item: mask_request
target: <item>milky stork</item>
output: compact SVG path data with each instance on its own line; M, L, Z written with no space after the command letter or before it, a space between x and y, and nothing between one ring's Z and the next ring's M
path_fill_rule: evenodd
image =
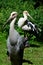
M26 21L27 20L27 16L28 16L32 19L33 19L28 12L29 11L23 11L23 15L24 17L19 18L18 23L18 27L22 27Z
M14 28L14 24L16 20L17 14L17 12L12 12L8 20L6 21L8 22L4 24L4 27L7 23L11 22L10 23L9 35L7 41L7 46L8 50L7 48L8 54L10 56L11 64L14 65L22 65L23 62L27 62L32 64L33 63L27 60L23 59L23 55L24 49L25 47L29 47L28 40L27 38L20 36L20 35Z
M18 27L20 28L21 26L22 30L23 30L27 33L28 32L30 32L30 34L35 34L33 35L37 36L39 31L36 25L31 22L27 19L27 15L28 16L34 21L34 20L27 11L23 11L23 15L24 17L19 18L18 23ZM25 37L25 34L24 35Z

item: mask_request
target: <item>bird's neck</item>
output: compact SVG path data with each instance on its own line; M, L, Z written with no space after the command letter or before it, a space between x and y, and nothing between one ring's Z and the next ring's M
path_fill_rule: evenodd
M16 18L14 18L10 24L10 31L14 30L14 24L16 20Z
M23 14L25 20L27 20L27 18L26 14Z

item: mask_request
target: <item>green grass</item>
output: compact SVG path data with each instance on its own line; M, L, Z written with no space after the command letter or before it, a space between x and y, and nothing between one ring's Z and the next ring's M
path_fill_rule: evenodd
M4 34L0 33L1 34L0 37L0 65L9 65L10 64L10 60L9 62L7 55L6 54L7 49L6 44L6 40L4 36Z
M26 48L24 51L24 58L33 62L33 65L43 65L43 44L40 42L36 42L38 41L31 40L30 43L33 44L40 45L40 47L36 48L38 47L34 47ZM6 53L7 49L6 45L6 41L5 34L4 33L0 33L1 34L0 37L0 65L11 65L10 61L9 61L7 56ZM25 65L29 65L31 64L25 63L22 64Z

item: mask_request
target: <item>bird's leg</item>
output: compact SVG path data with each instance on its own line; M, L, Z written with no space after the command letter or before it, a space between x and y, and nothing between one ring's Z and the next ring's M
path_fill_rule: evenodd
M34 64L29 60L22 59L24 60L22 61L23 63L26 62L30 64Z

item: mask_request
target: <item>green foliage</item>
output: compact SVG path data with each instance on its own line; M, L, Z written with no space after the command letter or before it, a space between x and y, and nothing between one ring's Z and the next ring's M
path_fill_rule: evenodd
M2 1L0 1L0 20L1 20L1 22L3 21L4 23L9 16L12 11L17 11L20 14L18 16L21 16L22 15L22 13L24 10L27 10L34 19L36 20L35 23L38 23L39 24L39 21L40 23L43 23L42 21L43 21L43 6L38 7L36 10L35 10L33 5L34 5L34 2L31 0L30 1L22 1L22 0L19 0L19 1L17 0L14 1L14 0L2 0ZM32 2L31 2L32 1ZM20 13L21 13L21 14ZM37 21L37 22L36 22Z
M35 1L33 0L26 0L28 1L24 0L26 1L22 0L0 0L0 29L1 29L3 24L5 23L3 22L7 22L6 21L10 15L11 12L13 11L17 11L18 13L18 19L22 16L22 12L25 10L27 10L34 19L36 21L32 21L28 16L28 19L34 23L36 23L38 27L42 29L43 31L43 6L40 5L38 8L34 9L34 7ZM15 28L18 30L19 30L19 33L21 30L21 35L23 31L18 28L19 29ZM5 29L7 30L8 29L8 25ZM18 20L17 19L17 21L18 21Z
M43 30L43 6L40 5L38 8L34 9L34 7L35 1L33 0L26 0L28 1L24 0L26 1L22 0L0 0L0 30L2 30L2 25L5 24L3 23L7 21L8 17L9 17L11 12L13 11L17 11L18 13L18 17L17 22L18 20L22 15L23 17L22 12L25 10L27 10L34 19L36 21L32 21L28 16L28 19L32 22L37 24L37 26ZM19 32L22 34L24 33L22 33L23 31L18 28L16 28L18 31ZM4 29L7 30L9 29L8 26ZM4 31L7 32L9 31ZM17 27L17 26L16 25L16 27Z

